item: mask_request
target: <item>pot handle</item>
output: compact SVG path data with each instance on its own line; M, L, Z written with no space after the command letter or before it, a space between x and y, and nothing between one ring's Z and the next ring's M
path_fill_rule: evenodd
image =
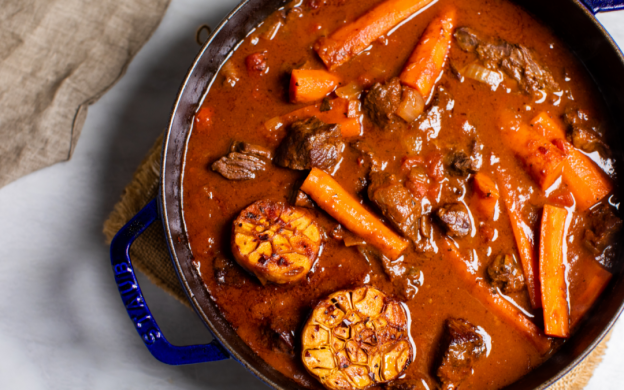
M600 12L611 11L619 10L624 9L624 0L582 0L583 3L589 8L591 12L595 14Z
M148 307L138 283L129 255L129 250L132 244L145 230L149 226L159 218L157 199L153 199L117 233L111 244L111 259L115 280L125 307L145 345L155 358L164 363L172 365L178 365L217 361L229 358L228 354L215 338L210 344L186 346L175 346L169 343L159 328Z

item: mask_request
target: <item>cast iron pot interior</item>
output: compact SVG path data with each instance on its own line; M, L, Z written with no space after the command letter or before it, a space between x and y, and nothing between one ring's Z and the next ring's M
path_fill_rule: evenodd
M180 280L194 308L209 329L240 363L269 385L278 389L298 389L297 385L264 362L243 342L222 316L190 263L193 258L186 236L182 212L183 200L181 186L183 176L184 156L194 114L203 96L210 86L222 62L245 36L260 22L285 2L278 0L246 0L239 5L222 23L215 31L198 56L182 86L175 104L164 146L160 196L162 218L172 259ZM624 119L624 77L624 60L619 50L608 34L585 7L577 0L517 0L516 2L552 29L586 67L602 94L608 108L611 122L610 144L617 163L616 172L624 172L620 162L624 147L622 138L617 136L621 132ZM576 365L602 340L622 310L624 301L624 282L622 276L622 267L618 265L613 279L600 300L589 314L589 318L552 358L507 389L544 389L553 383ZM623 260L620 252L615 263L620 264Z

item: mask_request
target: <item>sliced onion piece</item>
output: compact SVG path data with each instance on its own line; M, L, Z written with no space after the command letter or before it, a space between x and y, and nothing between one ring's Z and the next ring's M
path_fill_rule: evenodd
M238 72L235 65L234 65L232 61L227 61L223 66L221 70L221 71L225 77L225 83L226 83L232 87L234 87L236 84L240 79Z
M424 110L425 104L424 100L421 94L416 90L412 88L404 86L402 94L402 99L400 103L396 114L409 123L414 121L421 115Z
M352 99L357 99L363 90L362 86L354 82L348 84L335 90L336 95L339 97L351 100Z
M346 247L365 245L367 244L365 240L358 236L350 232L345 230L343 237L343 240Z
M270 119L264 123L265 128L270 132L276 131L281 128L284 124L281 117L278 116L271 119Z
M490 70L482 66L475 63L473 63L466 66L461 72L463 76L477 81L485 83L491 86L493 90L496 90L501 82L503 81L503 77L500 73Z

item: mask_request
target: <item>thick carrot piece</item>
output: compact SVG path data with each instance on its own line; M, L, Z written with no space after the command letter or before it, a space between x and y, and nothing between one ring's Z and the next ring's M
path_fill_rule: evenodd
M455 8L449 8L430 23L421 37L416 47L400 76L401 83L411 87L419 91L426 101L441 73L450 49L456 13Z
M385 255L392 260L396 260L408 246L408 241L399 236L381 222L381 220L366 209L350 194L345 190L328 174L316 168L313 168L300 189L307 194L325 211L349 230L363 238L368 243L379 249Z
M503 194L504 201L510 220L519 255L521 262L530 300L532 307L536 309L542 307L541 289L540 285L538 261L535 249L533 233L529 227L522 219L518 204L516 202L512 185L509 177L500 170L498 174L500 188Z
M386 0L370 10L356 20L339 28L328 37L322 37L315 43L314 48L328 69L332 70L345 63L358 54L376 40L413 14L432 2L434 0Z
M570 336L569 319L569 311L567 297L567 288L565 278L565 271L564 246L566 221L568 213L565 209L545 204L541 222L539 256L540 277L545 328L545 333L550 336L565 338Z
M445 239L440 245L441 252L444 257L457 272L461 277L467 290L487 308L491 310L495 315L522 334L526 338L530 341L541 354L545 354L550 350L551 344L551 340L543 334L543 332L511 303L506 300L499 294L493 293L491 287L482 279L477 279L475 275L470 271L467 265L468 262L464 260L452 243Z
M478 173L474 176L473 183L478 210L485 215L488 219L492 219L494 216L497 202L500 197L500 194L495 182L488 176L482 173Z
M271 119L263 124L268 131L273 132L281 128L286 127L299 120L315 116L320 120L329 124L341 124L341 133L343 137L352 137L361 135L362 130L361 119L361 113L359 107L359 101L337 98L330 101L328 110L322 110L322 103L305 107L284 115Z
M548 189L562 173L565 161L565 154L547 139L533 131L529 125L525 123L511 111L506 110L501 113L500 120L500 125L503 141L516 155L523 163L526 169L533 178L540 186L544 190Z
M324 70L316 70L294 69L291 74L289 93L290 99L292 103L309 103L321 100L336 89L340 82L340 78Z
M552 142L556 140L560 140L567 146L568 154L564 167L562 176L563 180L568 186L575 198L578 210L582 211L586 210L598 202L611 192L613 188L610 178L603 172L601 168L588 157L568 143L565 139L565 132L563 126L555 119L549 116L546 112L542 112L531 121L531 126L540 134Z
M580 273L587 282L583 292L577 297L571 295L570 304L571 308L570 317L570 328L574 329L600 296L612 278L612 274L604 268L596 261L589 258L585 260L585 265Z

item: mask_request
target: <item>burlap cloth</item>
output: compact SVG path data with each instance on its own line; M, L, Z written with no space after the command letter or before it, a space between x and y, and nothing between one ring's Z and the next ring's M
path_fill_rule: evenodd
M157 195L160 173L163 136L161 135L152 147L149 153L135 172L132 182L125 189L120 200L115 206L113 211L104 225L104 233L109 243L116 233L146 204ZM148 279L186 305L190 307L188 300L179 282L169 256L161 223L155 223L133 244L130 250L132 261L135 267L146 275ZM579 390L585 387L593 374L594 370L601 362L610 337L610 333L597 348L580 364L567 375L549 389L554 390Z
M0 187L26 174L71 157L87 114L87 107L100 97L122 76L131 60L155 30L166 10L170 0L0 0L0 140Z

